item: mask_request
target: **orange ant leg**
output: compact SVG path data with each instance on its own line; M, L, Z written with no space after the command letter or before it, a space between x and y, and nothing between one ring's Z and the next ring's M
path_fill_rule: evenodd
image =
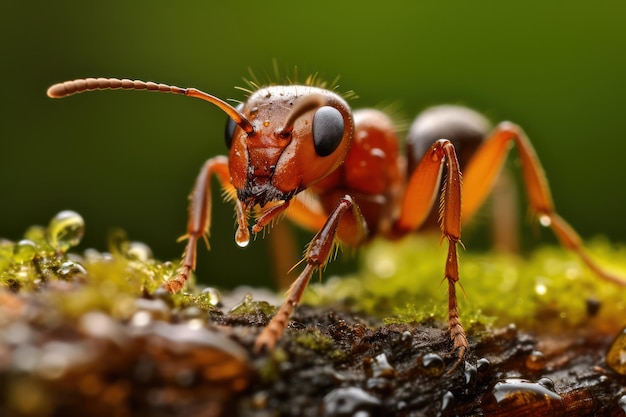
M626 281L622 278L604 270L591 258L584 249L582 240L575 230L562 218L555 212L551 194L544 170L528 138L520 127L509 122L500 123L491 135L477 151L465 170L464 177L464 203L462 213L464 221L469 220L480 206L493 186L495 180L502 167L512 143L515 143L520 157L525 187L529 200L531 208L538 216L541 224L545 226L550 226L562 245L576 253L581 259L595 274L604 279L622 286L626 285Z
M268 240L270 247L270 252L275 280L280 290L286 291L297 277L293 269L293 265L297 263L301 255L298 251L297 246L297 240L294 235L292 223L288 222L278 222L272 225L271 230L268 236ZM289 220L306 230L315 232L321 229L327 220L327 216L317 198L311 194L308 189L294 196L290 202L289 208L285 213Z
M398 230L406 232L417 229L427 218L439 189L440 180L444 165L447 169L447 174L441 196L440 213L440 224L443 235L448 241L448 252L445 268L445 277L448 281L448 320L450 336L453 343L453 350L458 351L458 361L451 370L457 369L470 345L460 321L456 292L456 284L459 280L457 245L460 241L461 229L461 174L454 147L450 141L443 139L439 139L424 156L411 176L406 189L400 217L397 224Z
M188 239L183 255L180 268L176 276L163 284L163 288L171 292L176 292L182 289L196 265L196 250L197 242L201 237L208 241L210 225L211 199L211 178L212 174L216 174L220 182L229 193L233 193L234 191L230 182L230 177L227 158L223 156L219 156L210 159L205 163L197 178L191 196L190 194L189 216L186 235L182 237Z
M286 301L269 323L262 331L256 340L254 350L259 353L265 349L272 349L280 338L286 327L289 319L298 304L307 285L314 271L324 266L328 261L337 236L341 230L349 230L357 235L362 241L367 236L367 229L359 209L351 196L345 195L339 202L328 218L325 224L308 245L304 258L306 265L304 269L288 290Z

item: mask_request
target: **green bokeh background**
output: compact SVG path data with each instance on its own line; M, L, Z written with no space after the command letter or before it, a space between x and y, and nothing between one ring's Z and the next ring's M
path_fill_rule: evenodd
M626 89L626 2L553 1L549 2L456 1L266 2L237 1L127 2L117 0L98 3L67 1L37 3L6 1L0 6L3 93L2 125L0 235L17 240L29 224L45 223L62 208L80 211L88 225L83 247L106 248L106 233L113 227L125 228L131 239L148 243L159 259L177 259L183 246L175 240L185 230L187 197L199 169L208 157L226 152L223 142L224 114L202 101L157 94L112 92L92 93L57 101L46 98L45 89L54 82L89 76L127 77L197 87L223 98L244 98L235 88L250 68L260 75L271 72L274 58L283 70L297 65L301 74L316 72L330 80L340 75L341 90L354 90L361 97L351 103L355 107L396 103L407 120L428 105L446 102L469 104L497 120L510 119L524 126L546 168L558 210L586 239L601 233L618 242L626 241L624 182L626 178L624 116ZM243 251L234 244L232 206L217 203L213 212L212 252L200 251L199 278L223 286L254 282L256 276L268 282L267 246L260 238ZM465 240L469 250L482 239L476 233ZM540 241L552 241L548 233L542 233Z

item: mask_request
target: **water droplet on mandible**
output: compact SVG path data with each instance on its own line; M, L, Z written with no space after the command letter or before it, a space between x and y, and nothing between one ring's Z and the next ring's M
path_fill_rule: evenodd
M85 226L84 219L77 213L73 211L68 210L58 213L50 222L47 231L47 238L50 245L56 250L60 252L65 252L71 247L78 245L80 242L84 234Z
M242 247L246 247L249 243L250 239L249 229L245 228L238 227L235 236L235 240L238 246L244 248Z

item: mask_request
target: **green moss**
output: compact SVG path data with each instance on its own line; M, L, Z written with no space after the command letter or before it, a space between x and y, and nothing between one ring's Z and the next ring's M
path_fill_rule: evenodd
M272 315L276 312L277 308L265 301L257 301L253 300L253 296L250 294L246 294L243 300L229 311L230 315L241 315L254 314L258 312L261 312L267 315Z
M83 234L84 222L79 214L67 210L55 215L47 227L33 226L26 231L23 239L15 243L4 239L0 244L0 286L15 292L28 293L38 293L43 301L51 303L63 314L76 317L88 311L97 310L106 312L117 318L128 318L135 309L135 301L141 294L153 294L164 281L175 274L177 265L169 262L160 262L153 259L149 248L141 243L129 242L125 235L119 231L111 235L109 252L103 253L89 249L82 254L70 253L70 249L78 244ZM172 302L181 304L194 302L186 299L186 295L172 296ZM45 286L54 291L38 292Z
M556 246L538 248L529 257L524 257L468 250L460 252L459 306L462 320L467 329L492 324L504 325L511 322L531 328L572 328L595 319L594 326L613 329L624 325L626 304L623 289L594 276L573 253ZM149 294L158 296L161 284L176 274L177 264L153 259L150 248L144 244L129 241L123 232L112 233L109 252L104 253L88 250L81 254L70 253L71 248L79 243L84 224L79 214L65 211L55 216L47 227L36 226L29 228L21 240L15 242L0 240L0 286L15 292L35 292L45 285L57 290L41 295L58 306L59 311L70 316L78 316L89 310L99 310L125 320L136 310L136 298ZM332 277L320 284L313 284L305 293L303 302L320 305L338 304L389 323L409 323L431 321L445 322L447 313L447 285L442 282L446 245L440 245L437 238L418 236L395 242L376 240L361 253L361 265L356 273L340 278ZM603 239L597 239L587 244L591 256L601 265L626 277L626 247L611 245ZM214 311L220 296L208 291L198 293L191 281L188 292L178 294L161 294L172 308L196 307L204 311ZM260 312L270 316L276 308L264 301L256 301L249 297L229 313L243 315ZM312 349L325 349L324 339L319 335L312 334L297 342ZM593 318L589 311L589 305L600 302L599 312Z
M292 338L293 342L306 349L322 354L331 359L338 360L345 356L344 352L337 348L332 338L323 334L319 329L315 328L308 331L295 333Z
M524 257L487 252L477 253L467 249L460 252L460 267L459 306L462 320L468 328L475 324L483 325L493 323L504 325L511 322L533 328L575 327L590 319L588 308L590 300L599 301L602 305L594 321L614 327L623 325L626 305L623 288L594 276L573 253L557 246L537 248L529 257ZM420 322L431 320L445 321L447 314L447 284L442 282L446 250L446 244L440 245L437 238L414 236L395 242L376 240L362 254L360 267L357 273L340 279L331 277L325 283L312 285L312 289L305 294L305 302L313 304L346 303L358 311L385 319L387 323ZM601 238L588 243L587 247L595 261L608 269L626 277L626 247L611 245Z

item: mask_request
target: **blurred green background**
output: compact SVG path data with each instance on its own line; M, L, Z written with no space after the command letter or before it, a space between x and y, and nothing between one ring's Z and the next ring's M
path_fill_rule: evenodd
M507 119L521 124L530 136L547 171L558 210L586 239L601 233L618 242L626 242L626 224L622 217L626 203L624 188L626 144L624 101L626 94L626 2L554 1L550 2L454 1L315 2L237 1L131 2L114 0L100 3L68 1L30 3L6 1L0 6L3 92L2 122L0 236L18 240L29 224L45 224L60 209L73 209L84 215L88 230L81 247L106 248L106 233L113 227L125 228L131 239L146 242L161 260L178 259L183 246L175 240L185 231L187 196L199 169L208 157L226 152L223 139L225 115L205 102L167 95L114 92L90 93L54 102L44 93L49 84L79 77L104 76L136 78L199 88L223 98L243 98L243 93L234 89L250 69L261 76L272 73L273 58L283 71L297 65L301 74L316 72L328 80L340 76L341 91L354 90L360 98L350 103L355 107L396 103L407 120L429 105L445 102L469 104L496 121ZM232 205L218 203L214 205L211 254L200 248L199 279L223 286L252 283L256 276L269 283L268 248L260 238L243 251L235 246ZM481 244L480 232L464 239L469 250ZM551 242L551 233L542 233L539 242ZM525 248L536 243L529 238ZM533 228L524 226L529 237Z

